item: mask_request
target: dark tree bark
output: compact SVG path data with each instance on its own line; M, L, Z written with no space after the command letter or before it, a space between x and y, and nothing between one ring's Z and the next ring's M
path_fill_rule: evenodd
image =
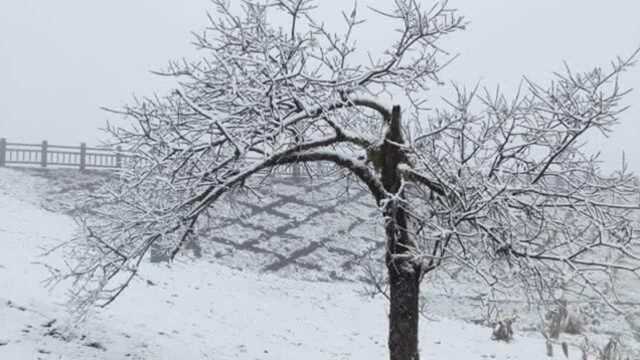
M419 273L410 262L406 260L397 261L390 261L387 255L387 266L389 275L390 289L389 337L388 338L388 343L391 360L419 360L418 343L419 301Z
M386 264L389 276L390 292L389 331L388 344L391 360L419 360L418 343L419 297L420 269L412 260L409 251L414 247L408 232L408 226L407 215L403 207L404 192L401 188L401 178L398 171L398 165L406 159L402 148L398 146L404 143L401 128L401 114L399 106L394 106L390 118L386 120L388 128L381 151L384 160L381 169L381 178L383 186L388 193L396 194L396 198L387 203L384 211L385 219L385 231L387 244L386 255Z

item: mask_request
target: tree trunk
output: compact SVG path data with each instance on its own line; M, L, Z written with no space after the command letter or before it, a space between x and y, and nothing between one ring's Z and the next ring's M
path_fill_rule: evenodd
M419 360L418 343L419 303L419 273L409 261L393 261L387 264L390 284L390 302L389 325L389 333L388 344L391 360Z
M387 208L385 230L387 241L386 264L389 278L390 292L389 330L388 341L390 360L419 360L418 342L419 322L419 301L420 269L413 260L409 252L413 247L407 228L407 216L405 210L396 203Z
M391 360L419 360L418 343L419 299L420 267L412 260L410 251L415 247L408 231L408 221L407 214L404 208L404 194L401 188L401 178L398 172L398 165L405 161L403 150L399 145L404 143L401 128L401 114L399 106L394 106L390 118L386 120L388 126L381 152L383 156L383 162L381 170L381 181L387 192L394 195L394 199L389 199L384 211L385 223L385 232L387 245L386 254L386 264L388 272L390 285L390 302L388 346Z

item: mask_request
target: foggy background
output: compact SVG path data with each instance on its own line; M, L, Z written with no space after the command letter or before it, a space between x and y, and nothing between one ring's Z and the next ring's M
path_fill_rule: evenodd
M190 31L198 31L207 24L206 11L213 10L208 0L112 0L108 1L74 0L1 0L0 8L0 136L12 141L36 143L46 139L52 144L73 145L83 142L93 145L106 135L98 130L109 120L118 120L114 115L101 111L100 106L118 107L131 101L133 95L144 96L169 89L173 82L151 74L150 70L163 70L170 59L195 58L196 52L191 45ZM544 83L554 71L563 71L563 59L577 71L585 71L595 66L606 66L618 55L627 56L640 45L640 2L629 0L610 0L606 2L593 0L451 0L449 5L458 9L471 23L467 30L445 40L439 45L460 56L442 75L443 80L474 86L478 81L489 87L515 88L524 74L535 81ZM591 151L601 151L607 170L620 165L622 151L626 152L631 169L640 172L640 70L637 66L622 79L623 87L639 88L627 97L626 104L633 106L623 117L622 123L609 138L591 137ZM365 37L358 38L363 49L375 51L394 35L366 6L371 5L385 9L389 0L359 0L359 15L371 18L363 29ZM322 0L318 15L331 24L339 9L351 10L352 1ZM439 90L433 94L435 100L443 91ZM432 1L423 1L427 7Z

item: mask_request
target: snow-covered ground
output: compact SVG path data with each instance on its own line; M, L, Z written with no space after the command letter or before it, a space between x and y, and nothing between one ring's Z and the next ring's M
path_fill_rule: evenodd
M96 311L85 321L78 324L64 306L65 294L64 284L49 292L42 281L49 275L42 263L61 265L57 255L42 257L43 250L71 238L77 226L69 216L43 209L40 196L47 186L46 179L30 176L24 172L0 168L0 359L16 360L29 359L178 359L182 360L211 359L386 359L386 302L381 296L372 298L361 295L362 285L346 282L317 282L289 279L277 275L236 270L206 261L181 261L168 265L147 264L143 269L141 278L110 307ZM491 341L491 329L436 315L436 319L421 319L421 351L423 360L460 359L504 359L537 360L545 358L545 341L535 333L519 335L510 343ZM579 359L579 351L571 348L570 359ZM556 347L555 358L564 360L561 350Z

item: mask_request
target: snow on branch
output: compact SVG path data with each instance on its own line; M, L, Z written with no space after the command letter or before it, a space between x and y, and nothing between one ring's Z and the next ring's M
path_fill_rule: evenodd
M550 289L562 289L596 297L606 293L603 289L615 285L614 273L626 272L640 278L640 196L637 177L624 169L609 175L600 169L597 157L588 154L581 139L591 132L609 133L626 107L621 102L628 91L619 88L618 77L633 64L639 52L635 52L631 57L615 61L608 72L598 68L582 74L572 72L568 67L546 87L527 80L511 99L498 92L457 89L457 97L448 101L450 109L439 112L440 116L453 120L453 125L416 139L412 145L412 167L405 166L402 171L407 179L423 185L436 195L428 201L413 200L411 208L422 209L415 221L419 223L424 251L434 257L453 259L448 262L467 268L495 291L528 283L535 277L538 288L546 297L556 293ZM436 268L442 261L429 260L426 271Z
M638 54L614 61L610 69L576 73L568 67L546 87L526 79L513 96L487 90L455 87L456 95L444 109L428 110L421 106L431 84L440 83L438 72L452 59L439 42L465 26L465 20L441 1L429 9L416 0L393 0L390 9L376 9L369 13L394 21L396 40L381 54L371 54L368 64L356 61L354 39L364 19L358 7L342 14L347 30L336 34L314 18L314 0L243 1L239 10L223 0L212 0L215 10L206 29L194 36L202 59L173 61L163 75L175 78L178 88L167 95L140 99L116 112L131 121L130 126L109 128L115 141L138 156L131 166L123 170L119 181L105 187L92 201L94 214L86 220L85 233L70 249L75 261L68 275L77 279L77 294L84 304L112 301L132 280L149 248L156 245L175 256L187 240L194 236L200 215L215 208L224 195L240 187L260 191L260 186L250 180L275 167L308 162L329 162L357 176L388 216L386 204L398 204L411 220L403 229L393 224L389 237L397 230L414 237L406 242L415 267L426 273L437 270L464 269L486 283L491 290L504 291L516 285L535 288L538 293L558 287L588 295L601 295L619 270L638 275L640 266L639 188L637 178L625 169L606 175L599 167L598 158L587 153L582 142L590 132L610 133L625 108L622 102L628 91L619 87L618 77L633 64ZM411 109L389 108L373 95L385 92L408 97ZM271 19L286 17L287 27L276 26Z

